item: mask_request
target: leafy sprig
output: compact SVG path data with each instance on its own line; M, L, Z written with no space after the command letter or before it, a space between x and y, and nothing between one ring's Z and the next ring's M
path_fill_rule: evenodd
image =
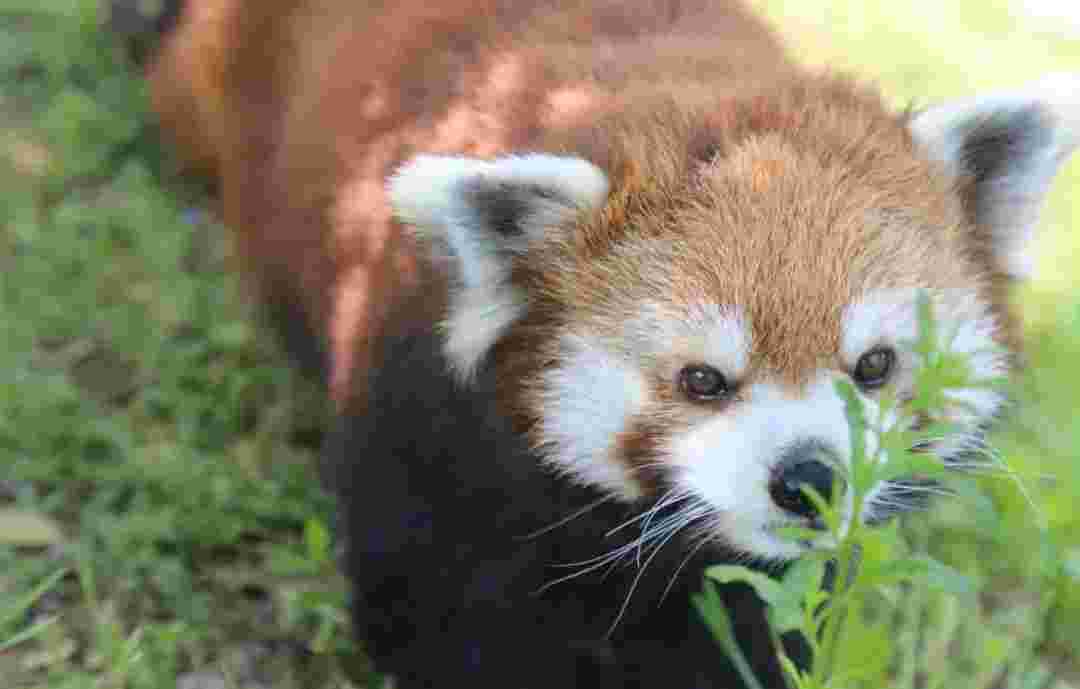
M780 581L741 565L719 565L708 568L703 592L693 602L749 689L761 687L738 646L716 585L740 582L751 586L767 605L767 620L781 664L795 689L834 689L859 685L884 686L893 643L886 620L876 620L868 614L874 597L895 601L889 590L902 582L918 581L929 588L960 596L972 594L975 583L951 567L907 547L895 524L883 527L867 526L866 513L871 491L882 482L913 476L928 480L941 479L949 469L938 456L917 450L933 440L956 432L949 422L925 420L943 418L945 409L958 403L947 395L950 389L967 389L997 382L975 380L966 357L950 350L955 335L943 333L934 318L931 299L923 292L918 299L918 337L908 345L917 362L912 398L901 405L894 395L883 395L875 410L868 407L849 381L836 381L836 392L843 399L849 431L851 461L846 470L847 491L834 490L832 503L806 485L802 488L818 510L827 533L796 528L787 529L783 535L800 540L810 539L823 545L789 566ZM798 669L778 641L787 632L800 632L812 651L812 663L808 670Z

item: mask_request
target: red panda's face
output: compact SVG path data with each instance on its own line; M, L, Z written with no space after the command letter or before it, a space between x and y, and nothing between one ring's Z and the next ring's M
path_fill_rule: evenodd
M629 499L651 496L709 516L703 520L730 545L760 557L794 556L803 547L775 535L778 526L820 527L814 507L801 495L800 484L810 485L826 497L849 466L851 438L844 403L834 386L839 379L853 382L874 426L891 427L896 415L882 417L877 403L883 395L913 398L918 289L881 286L857 292L838 302L827 301L789 276L756 285L774 299L741 301L720 291L702 290L674 298L657 283L642 291L619 294L617 285L602 298L603 310L572 314L542 346L546 361L520 390L535 424L531 439L555 469ZM1007 362L997 341L997 321L978 284L939 287L928 281L944 345L967 357L975 380L984 383L1005 373ZM1001 406L1001 394L988 386L949 390L951 405L944 412L958 433L934 446L943 457L954 459L979 446L979 433ZM873 519L919 503L918 486L902 483L880 485L869 498L867 517ZM805 349L792 361L779 360L769 344L780 319L790 319L791 333ZM669 247L657 247L652 259L676 266ZM796 299L810 319L786 311ZM868 431L866 441L872 454L877 435ZM800 336L803 327L825 331Z
M898 417L878 413L883 394L903 400L913 397L918 298L930 296L942 348L965 356L975 385L949 391L943 415L956 431L927 448L951 461L981 447L980 434L1003 405L1002 393L984 384L1007 373L1008 317L1001 303L1000 281L1026 263L1017 237L1029 233L1035 209L1058 164L1075 143L1076 118L1039 90L929 112L882 134L853 133L850 149L806 145L775 133L749 138L676 171L641 160L625 179L578 158L535 155L487 161L422 156L402 169L390 185L396 213L439 247L452 266L449 311L443 327L448 365L465 385L485 366L498 377L507 408L540 456L555 471L629 501L646 498L681 509L700 531L754 557L790 558L815 544L781 538L781 526L820 527L816 511L800 487L842 491L838 505L851 503L842 478L850 462L850 431L836 381L850 381L861 396L872 424L888 429ZM873 521L921 502L918 483L901 481L874 486L863 518ZM877 433L867 432L867 444L874 452ZM684 158L665 150L664 160Z
M989 277L969 255L965 217L945 185L937 185L928 164L914 188L882 190L872 181L818 165L775 143L736 149L683 182L682 194L668 193L647 213L620 215L623 238L599 250L584 251L563 241L537 251L537 308L555 313L533 346L542 353L518 390L534 423L530 437L553 468L627 498L656 497L705 516L700 520L738 550L766 557L794 556L804 547L775 535L779 526L821 527L816 510L800 491L804 483L827 495L850 464L850 430L836 381L853 382L874 425L890 426L893 418L879 418L877 401L884 395L913 398L919 292L931 295L943 347L965 356L980 387L948 391L954 403L944 412L959 432L934 448L951 458L978 445L978 434L1001 405L1000 393L984 384L1006 372L998 319L988 293ZM913 484L880 485L870 497L870 519L920 501ZM769 180L746 171L768 166ZM575 233L598 233L599 227L578 228ZM872 448L877 434L867 433Z

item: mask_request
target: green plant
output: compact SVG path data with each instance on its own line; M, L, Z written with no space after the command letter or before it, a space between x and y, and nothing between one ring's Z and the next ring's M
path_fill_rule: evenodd
M943 479L949 468L932 454L916 451L932 438L947 436L955 429L940 421L916 425L916 419L941 419L949 390L984 385L1000 385L1002 381L974 380L964 357L950 351L951 336L940 332L932 313L931 299L923 292L918 302L918 339L909 345L918 362L912 399L901 405L895 397L883 397L873 418L853 386L845 380L836 382L836 391L844 400L850 435L851 461L845 476L850 495L835 490L833 503L825 500L811 488L802 488L817 506L832 544L808 554L788 568L780 582L742 566L722 565L708 568L706 578L719 583L743 582L751 585L768 606L768 618L776 641L781 633L799 631L812 649L813 664L808 672L799 671L780 650L783 665L796 689L830 689L855 686L882 686L887 680L893 651L888 619L880 614L881 602L890 598L889 589L912 581L955 595L970 595L975 590L972 582L958 571L905 545L898 528L871 528L863 519L867 496L878 483L917 475L922 479ZM725 652L730 655L749 686L758 687L731 633L731 623L713 586L709 582L695 602ZM788 535L793 539L821 541L821 532L790 528ZM832 568L831 583L825 586L826 569Z
M53 588L68 572L62 568L46 578L25 595L0 607L0 653L6 652L25 642L40 637L56 621L56 617L48 617L20 630L20 623L42 596Z

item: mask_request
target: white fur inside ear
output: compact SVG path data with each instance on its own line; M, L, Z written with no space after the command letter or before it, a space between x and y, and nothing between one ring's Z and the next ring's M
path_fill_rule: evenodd
M458 379L464 382L471 381L489 349L501 335L521 314L524 309L525 296L517 289L510 285L499 286L498 282L503 276L493 276L493 284L463 290L453 297L450 311L440 326L444 337L444 353Z
M600 169L582 158L533 154L485 160L454 156L420 155L403 165L388 182L388 194L396 218L413 227L417 235L449 258L455 272L448 315L442 325L446 339L445 352L453 370L462 381L470 381L489 349L524 310L526 297L510 280L512 256L523 253L548 230L567 221L582 212L602 205L608 193L608 179Z
M978 222L987 228L1001 267L1016 277L1027 278L1033 271L1033 253L1031 245L1043 200L1060 166L1080 144L1080 74L1057 72L1023 89L979 97L931 108L917 115L910 124L912 134L930 156L939 160L952 175L972 174L976 177L975 206Z
M463 207L462 184L475 180L508 185L528 185L551 189L580 209L594 208L603 202L608 192L609 182L604 172L585 159L544 154L503 157L492 161L457 156L419 155L401 167L390 179L388 189L392 207L398 219L415 227L425 235L440 227L446 228L469 209Z

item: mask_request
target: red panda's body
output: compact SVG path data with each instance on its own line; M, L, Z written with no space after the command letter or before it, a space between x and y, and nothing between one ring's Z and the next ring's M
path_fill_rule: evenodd
M379 666L396 674L403 687L739 686L738 680L688 605L706 562L741 557L781 563L819 545L782 539L782 527L823 528L803 485L828 495L849 461L849 434L834 381L852 380L872 414L883 394L912 398L917 294L928 293L951 346L981 379L1008 373L1016 323L1004 305L1005 286L1030 268L1026 248L1042 196L1080 134L1080 80L1065 75L1025 90L908 113L892 112L875 91L844 78L808 72L791 63L770 31L737 3L705 0L463 0L449 2L190 0L148 71L155 108L188 165L213 179L221 206L295 357L323 374L340 411L331 442L359 632ZM1003 406L999 392L975 386L950 391L944 416L957 431L922 447L949 461L979 450L981 433ZM766 687L784 685L758 602L747 590L726 588L740 642ZM902 479L879 483L858 518L875 522L920 503L922 485Z
M418 3L192 0L149 72L153 103L186 163L219 184L223 215L275 298L295 300L328 347L331 382L339 398L392 300L411 281L415 263L394 222L386 196L385 179L403 161L421 151L491 156L506 152L541 150L589 132L597 117L643 98L699 101L791 71L778 42L764 25L733 3L610 0L602 3L470 0Z

